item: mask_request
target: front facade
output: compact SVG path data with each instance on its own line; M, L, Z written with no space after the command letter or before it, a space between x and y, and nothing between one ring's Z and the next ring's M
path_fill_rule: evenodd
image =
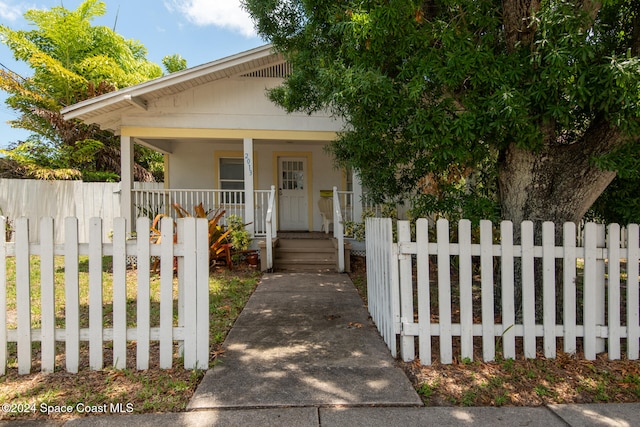
M353 212L352 203L359 191L357 182L343 171L335 168L332 159L324 149L342 127L342 123L322 114L288 114L268 100L265 90L280 85L290 66L268 46L255 49L79 103L62 110L66 119L75 118L113 131L121 137L122 165L122 216L129 219L142 214L150 216L159 212L169 212L174 201L189 210L200 201L209 210L222 209L242 216L253 235L266 235L265 217L271 188L275 188L274 225L278 231L321 231L325 224L319 209L321 198L331 196L334 188L342 192L343 207L350 206L349 219L355 219L359 212ZM132 189L133 144L143 145L165 154L165 181L163 190Z

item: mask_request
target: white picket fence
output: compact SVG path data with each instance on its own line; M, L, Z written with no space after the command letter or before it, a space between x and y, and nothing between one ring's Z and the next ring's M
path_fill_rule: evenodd
M471 223L465 219L458 223L458 242L450 242L450 228L447 220L438 220L433 241L427 219L417 220L415 241L411 240L410 224L406 221L397 221L398 242L394 242L392 219L368 218L366 224L368 303L372 317L394 357L399 349L402 360L410 361L418 357L424 366L437 360L448 365L454 361L454 347L460 360L474 360L474 337L481 346L483 361L494 361L498 350L503 358L536 357L539 350L548 358L554 358L561 342L563 351L570 354L583 353L585 359L594 360L598 353L606 350L610 360L620 359L624 350L628 359L638 359L640 355L639 225L628 225L626 247L621 247L619 224L610 224L607 229L605 246L604 227L592 223L585 226L584 245L578 248L575 223L563 224L563 246L555 246L555 227L553 223L542 224L542 245L534 245L534 224L528 221L521 223L521 244L514 244L513 223L504 221L497 236L490 221L481 221L479 242L472 243ZM542 313L535 313L535 259L542 261L543 301ZM522 321L517 322L514 279L516 259L521 263L522 302ZM556 319L556 282L562 286L562 323ZM432 337L438 337L439 356L432 354ZM556 260L562 260L562 278L556 278ZM494 283L494 265L500 270L501 283ZM457 263L457 283L452 281L453 258ZM494 304L496 287L500 292L500 305ZM479 268L479 279L473 268L473 260ZM430 277L430 269L438 268L435 277ZM418 337L418 351L416 355L415 337ZM431 297L438 300L433 307ZM580 313L583 321L578 324Z
M104 367L105 344L112 343L113 367L120 369L127 367L127 347L130 342L136 341L135 357L137 369L144 370L149 367L151 341L159 341L159 364L161 368L171 368L176 344L184 356L184 367L188 369L205 369L209 365L209 293L208 278L209 268L207 223L206 219L184 218L177 223L177 243L174 243L174 227L171 218L165 218L161 224L162 239L160 244L151 244L149 239L127 240L125 219L113 219L113 241L105 241L102 221L99 217L90 219L89 243L79 243L77 218L70 217L65 220L65 239L63 244L55 244L54 219L44 217L40 222L38 243L29 243L29 219L23 218L16 219L14 242L5 242L6 218L0 218L0 309L4 314L0 318L0 376L6 373L8 359L17 357L18 373L29 374L33 361L32 342L40 342L40 362L42 372L51 372L55 369L56 342L63 342L67 371L77 373L81 362L80 342L89 342L89 366L96 371ZM152 256L160 258L160 281L159 324L150 324L150 260ZM135 328L127 317L127 256L137 256L136 285L137 292ZM88 327L80 327L87 320L80 318L79 258L88 255L89 297ZM54 259L59 256L64 256L64 307L55 307L55 275ZM103 284L102 263L104 255L113 257L112 301L103 301ZM177 260L178 275L177 286L177 327L174 323L174 256ZM32 312L32 291L37 285L40 289L40 314ZM15 280L7 274L7 257L15 257ZM138 218L137 230L150 230L149 218ZM64 328L56 327L56 312L64 311ZM34 256L39 260L39 272L30 271L30 262ZM105 314L103 303L112 303L112 314ZM9 288L15 289L15 300L8 301ZM104 328L105 317L111 317L112 327ZM11 354L9 343L17 343L16 354ZM39 277L39 283L32 283L31 277Z

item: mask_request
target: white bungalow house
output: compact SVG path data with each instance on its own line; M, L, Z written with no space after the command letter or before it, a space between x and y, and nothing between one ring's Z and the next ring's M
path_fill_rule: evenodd
M86 123L93 123L120 135L122 156L121 191L122 216L129 220L144 213L171 212L170 204L177 202L189 210L200 202L209 210L220 208L243 217L252 235L260 239L271 238L284 231L309 232L328 231L329 221L334 223L333 230L341 234L340 220L332 218L323 218L320 209L326 197L339 202L332 214L358 220L361 214L360 193L358 181L344 171L335 169L332 158L323 149L342 127L342 123L322 114L288 114L266 98L266 90L278 85L289 70L289 64L267 45L65 107L62 112L66 119L78 119ZM149 147L166 155L164 189L145 190L132 188L132 157L134 143ZM268 218L270 195L274 202ZM271 267L263 259L263 268Z

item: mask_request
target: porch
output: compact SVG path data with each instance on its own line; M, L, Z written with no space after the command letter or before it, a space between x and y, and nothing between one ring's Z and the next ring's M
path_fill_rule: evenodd
M259 249L261 256L261 269L265 271L274 269L297 270L321 270L334 269L340 272L349 271L349 244L345 242L344 222L349 221L361 221L364 204L353 202L362 199L361 195L353 191L338 191L337 186L329 193L323 192L321 199L313 211L313 216L323 217L321 230L295 231L280 231L278 225L278 194L274 185L269 190L252 190L181 189L137 188L131 189L131 197L135 216L153 218L161 214L177 219L178 215L174 205L178 205L191 214L196 206L201 204L207 212L225 211L220 225L227 225L227 216L236 215L243 218L252 239L252 249Z

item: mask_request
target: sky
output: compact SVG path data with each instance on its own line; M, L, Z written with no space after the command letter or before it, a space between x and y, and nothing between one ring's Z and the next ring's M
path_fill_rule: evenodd
M147 59L161 65L162 57L178 53L187 60L187 67L193 67L266 44L256 34L249 15L240 7L240 0L103 0L107 7L107 14L92 21L94 25L103 25L113 28L125 38L139 40L148 50ZM83 0L32 0L28 1L8 0L0 0L0 24L15 30L29 30L34 28L22 18L27 9L48 9L61 5L67 9L74 10L81 4ZM26 131L11 128L6 122L17 118L17 114L4 103L6 97L4 92L0 92L0 148L6 148L9 143L24 139L29 135ZM32 73L26 64L14 61L12 52L0 42L0 64L25 77L29 77Z

